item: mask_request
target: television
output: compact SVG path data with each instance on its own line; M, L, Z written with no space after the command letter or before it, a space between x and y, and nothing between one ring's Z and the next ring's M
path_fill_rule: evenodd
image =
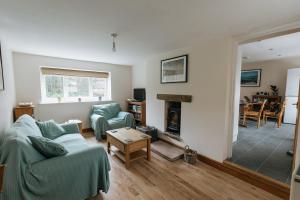
M134 91L134 99L138 101L145 101L146 99L146 95L145 88L135 88Z

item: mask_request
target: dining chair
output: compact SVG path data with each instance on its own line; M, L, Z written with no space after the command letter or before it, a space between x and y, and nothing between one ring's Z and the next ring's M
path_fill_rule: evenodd
M276 119L277 127L280 128L282 124L282 120L285 108L286 102L287 101L283 101L280 105L280 109L279 112L273 111L264 111L263 115L263 119L264 123L267 123L267 119L269 118L273 118Z
M254 104L252 103L246 105L244 110L243 123L244 126L247 127L247 119L253 119L257 121L257 128L259 128L261 124L261 120L264 108L267 101L267 99L266 99L261 103L260 108L258 111L253 111L252 109Z

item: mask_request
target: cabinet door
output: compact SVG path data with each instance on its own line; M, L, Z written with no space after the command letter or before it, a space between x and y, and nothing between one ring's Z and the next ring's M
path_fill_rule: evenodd
M31 107L27 108L15 108L14 112L15 120L16 120L21 116L25 114L29 115L33 117L33 108Z

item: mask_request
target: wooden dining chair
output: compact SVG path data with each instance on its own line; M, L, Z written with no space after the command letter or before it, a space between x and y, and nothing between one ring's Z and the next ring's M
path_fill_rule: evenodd
M248 96L244 96L244 100L245 99L247 103L250 103L251 101L249 97Z
M243 120L243 124L246 128L247 124L247 119L252 119L257 120L257 128L259 128L261 123L261 120L264 108L267 101L266 99L261 103L260 108L258 111L254 111L251 109L253 106L253 104L249 104L245 106Z
M286 104L286 101L283 101L280 106L280 108L279 112L273 111L264 111L263 115L263 119L264 123L267 123L267 119L270 118L274 118L276 119L277 127L280 128L282 124L282 120Z

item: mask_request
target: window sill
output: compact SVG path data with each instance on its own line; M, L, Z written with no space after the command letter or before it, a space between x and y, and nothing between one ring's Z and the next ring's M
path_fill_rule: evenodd
M41 102L37 104L39 105L48 105L63 104L78 104L93 103L108 103L113 101L111 100L106 100L104 101L89 101L73 102L72 101L66 102L68 101L64 102Z

